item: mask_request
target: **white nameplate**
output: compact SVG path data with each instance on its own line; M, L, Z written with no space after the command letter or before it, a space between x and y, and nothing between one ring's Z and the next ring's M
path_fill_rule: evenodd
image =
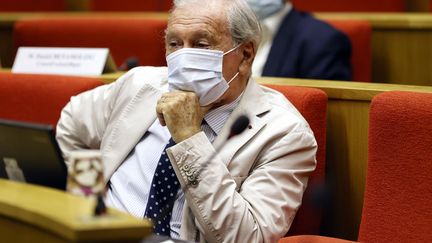
M40 47L19 47L12 69L13 73L53 74L68 75L92 75L96 76L102 74L104 70L108 72L111 71L115 71L115 65L111 57L107 48L62 48Z

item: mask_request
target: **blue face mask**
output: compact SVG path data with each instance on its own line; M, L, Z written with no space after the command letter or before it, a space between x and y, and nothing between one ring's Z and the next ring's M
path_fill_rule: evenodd
M249 5L256 14L259 19L262 20L268 17L277 12L283 8L284 4L283 0L247 0L247 1Z

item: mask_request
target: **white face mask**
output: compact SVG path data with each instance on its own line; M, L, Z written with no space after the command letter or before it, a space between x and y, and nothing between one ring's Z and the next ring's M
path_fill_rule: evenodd
M247 0L247 1L249 5L256 14L259 19L262 20L268 17L277 12L283 8L284 4L283 0Z
M193 48L183 48L174 52L167 56L168 76L168 87L170 91L179 90L195 92L198 97L201 106L206 106L218 100L229 88L229 83L235 79L239 73L238 71L228 82L224 79L222 71L223 61L223 56L237 49L241 45L239 45L224 53L222 51Z

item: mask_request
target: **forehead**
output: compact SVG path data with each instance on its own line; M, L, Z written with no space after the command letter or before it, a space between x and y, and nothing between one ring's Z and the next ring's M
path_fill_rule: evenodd
M227 18L225 13L222 9L222 7L211 6L211 7L198 6L194 8L184 8L176 9L171 15L168 23L167 32L167 36L171 35L189 37L194 35L198 35L211 38L218 37L230 37Z

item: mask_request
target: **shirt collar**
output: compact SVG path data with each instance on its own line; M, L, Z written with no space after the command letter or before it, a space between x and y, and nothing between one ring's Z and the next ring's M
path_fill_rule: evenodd
M291 2L287 2L282 9L277 12L274 14L262 20L262 25L270 32L272 36L274 36L278 30L285 16L291 11L293 7Z
M204 117L205 122L208 124L215 134L219 134L229 117L233 111L237 106L241 98L243 93L242 92L234 101L230 103L213 109L207 112L207 113Z

